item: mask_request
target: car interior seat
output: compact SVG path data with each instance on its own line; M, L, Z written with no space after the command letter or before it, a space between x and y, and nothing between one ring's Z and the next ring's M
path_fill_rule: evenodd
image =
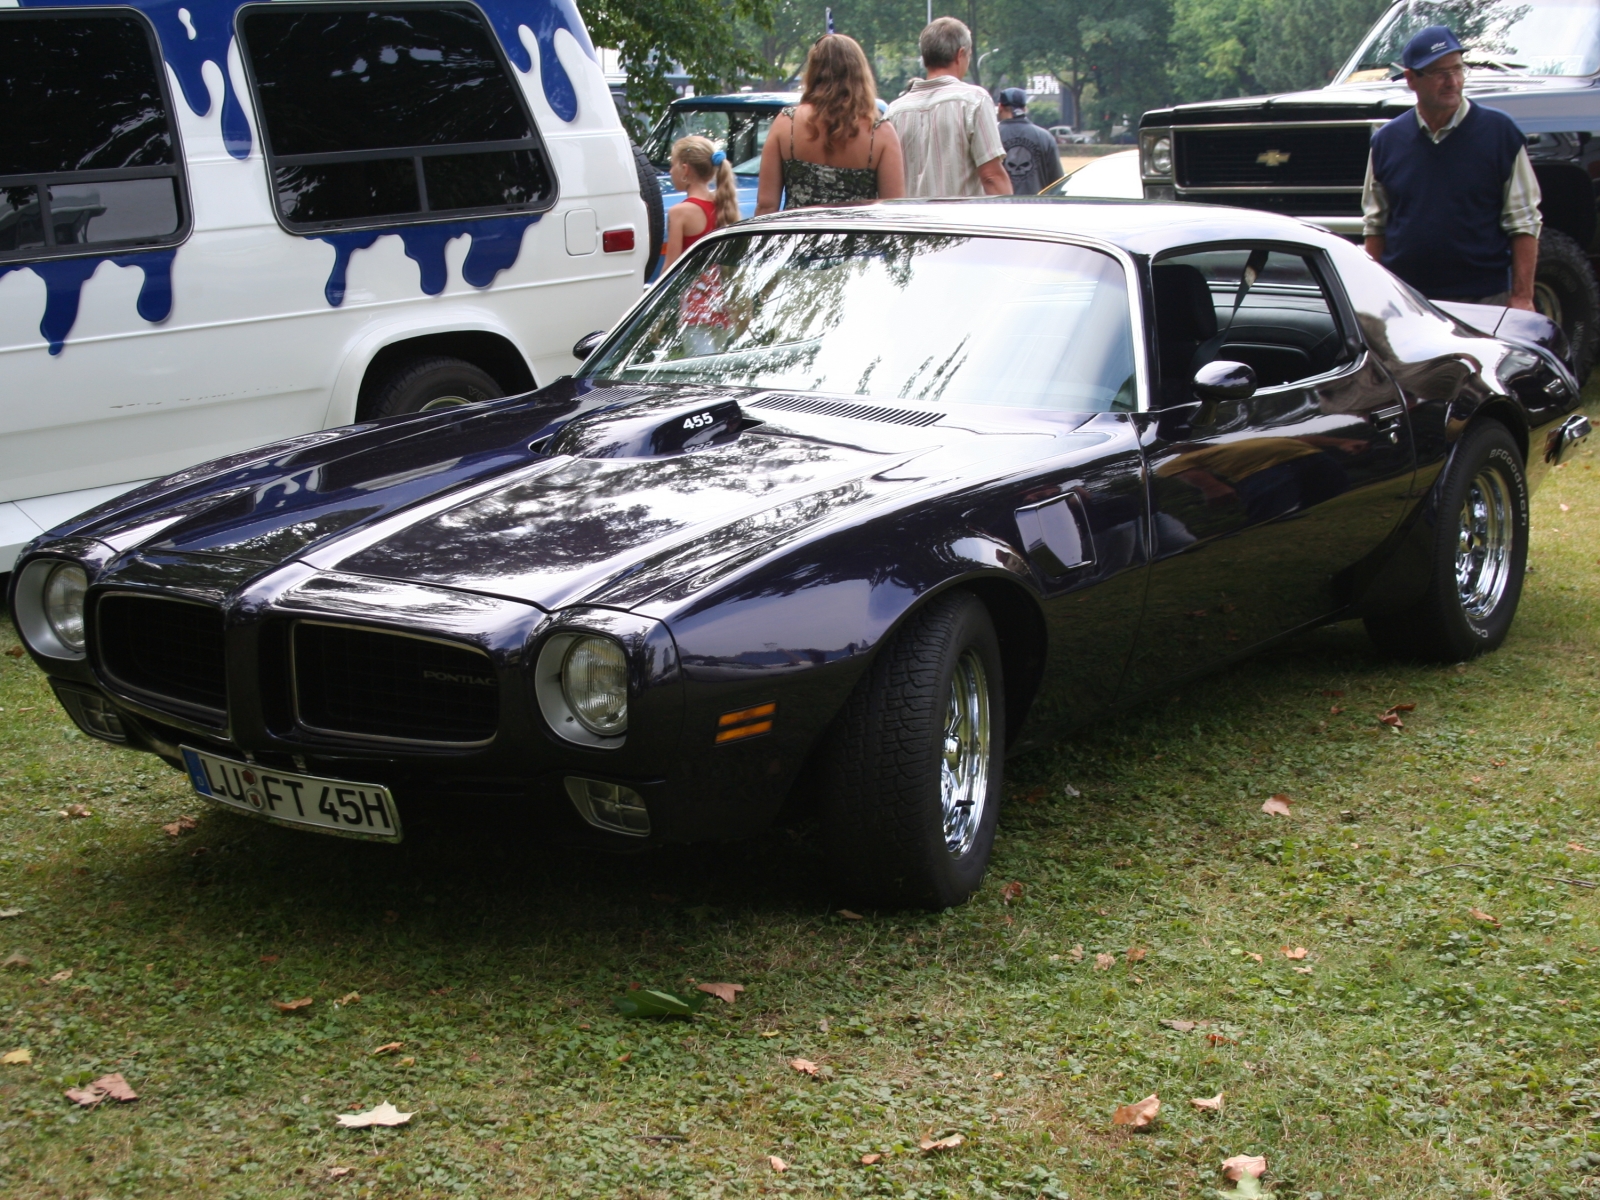
M1200 270L1191 264L1170 263L1153 266L1151 274L1155 313L1160 378L1159 397L1161 407L1185 403L1195 398L1190 387L1194 373L1204 362L1195 361L1198 352L1215 338L1218 331L1216 312L1210 288Z

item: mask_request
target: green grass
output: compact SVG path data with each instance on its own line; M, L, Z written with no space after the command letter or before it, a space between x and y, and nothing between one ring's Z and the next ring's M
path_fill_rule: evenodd
M941 914L836 915L815 859L789 836L622 860L572 853L458 823L394 849L294 833L203 807L167 767L77 735L28 660L0 656L0 910L0 955L25 954L32 966L0 971L0 1051L28 1047L31 1066L0 1066L0 1194L22 1197L823 1196L1210 1197L1225 1156L1263 1153L1278 1197L1540 1197L1600 1192L1600 931L1595 891L1559 880L1600 880L1600 826L1594 767L1600 735L1600 633L1595 622L1600 476L1593 453L1554 473L1534 503L1533 567L1514 633L1501 652L1465 666L1401 667L1376 658L1358 625L1334 626L1014 763L990 881L968 906ZM684 1022L625 1021L609 1005L631 982L680 987L689 978L743 982L745 995ZM114 1070L124 1074L142 1098L85 1112L62 1090ZM402 1129L342 1131L335 1114L387 1100L418 1115ZM1156 1091L1164 1109L1147 1132L1112 1127L1113 1109ZM1399 733L1375 720L1396 702L1416 703ZM956 1131L960 1148L924 1156L917 1141ZM160 826L188 812L199 828L174 840ZM1261 801L1284 791L1292 817L1263 815ZM305 1014L284 1017L270 1003L310 995ZM1159 1024L1175 1018L1216 1022L1184 1034ZM1187 1103L1223 1091L1220 1115ZM814 1079L786 1065L797 1056L821 1065ZM1283 958L1283 945L1309 947L1304 964Z

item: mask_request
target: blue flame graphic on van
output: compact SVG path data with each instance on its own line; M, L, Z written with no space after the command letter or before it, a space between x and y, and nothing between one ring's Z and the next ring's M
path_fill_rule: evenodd
M116 255L46 260L27 264L0 264L0 279L11 271L30 270L46 284L46 306L40 325L41 336L48 342L50 355L59 355L78 314L83 284L107 261L121 267L136 267L142 270L144 277L136 304L137 313L147 322L158 323L166 319L172 308L171 268L176 254L176 247L158 250Z
M327 233L315 237L334 246L335 260L324 290L329 305L339 307L345 298L348 265L354 251L368 249L382 236L400 236L408 256L419 265L421 288L426 295L440 295L448 281L444 250L450 240L466 235L472 242L462 268L463 279L472 287L487 288L500 272L515 264L526 228L539 220L540 213L385 229Z

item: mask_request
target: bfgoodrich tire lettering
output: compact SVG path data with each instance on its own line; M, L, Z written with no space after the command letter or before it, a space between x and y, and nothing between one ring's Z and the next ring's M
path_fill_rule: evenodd
M1379 648L1397 657L1458 662L1498 648L1509 631L1520 598L1528 548L1528 492L1521 455L1509 432L1495 420L1484 420L1468 429L1436 486L1433 539L1427 592L1418 604L1403 612L1366 618L1367 630Z
M385 417L481 402L499 397L504 393L498 382L486 372L465 360L443 356L431 356L402 363L375 389L372 413L376 417Z
M847 894L855 900L896 906L919 905L940 908L964 902L981 883L992 846L1000 804L1005 720L1003 678L997 638L986 608L971 592L956 591L937 598L910 617L853 692L826 738L821 765L822 823L828 855Z

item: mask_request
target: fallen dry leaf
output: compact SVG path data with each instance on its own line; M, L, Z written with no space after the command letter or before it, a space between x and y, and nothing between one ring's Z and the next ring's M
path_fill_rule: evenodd
M761 1038L768 1039L777 1037L781 1035L781 1031L775 1030L764 1031L759 1035Z
M1313 973L1313 968L1310 966L1298 966L1291 969L1295 972L1308 975Z
M1306 958L1308 953L1307 949L1303 947L1296 947L1292 948L1286 945L1281 947L1281 951L1285 958L1292 960L1302 960Z
M1082 944L1077 944L1068 952L1070 956L1075 963L1083 961L1084 956L1084 949Z
M1386 713L1402 713L1415 711L1417 705L1414 703L1401 703L1393 705L1386 709Z
M1162 1019L1159 1023L1163 1026L1179 1032L1189 1032L1198 1027L1200 1023L1196 1021L1183 1019Z
M1404 728L1404 723L1397 713L1387 712L1378 717L1378 722L1394 728Z
M396 1126L409 1122L414 1113L401 1113L391 1103L385 1102L363 1113L339 1115L338 1122L341 1126L349 1128L364 1128L374 1126Z
M1254 1178L1262 1177L1266 1169L1266 1161L1264 1156L1235 1155L1222 1162L1222 1170L1228 1180L1236 1182L1247 1175Z
M21 908L10 908L8 909L0 909L0 919L10 919L24 915L25 910Z
M1593 854L1598 853L1574 841L1567 842L1567 849L1576 852L1586 854ZM0 911L0 917L5 917L10 910L5 911Z
M1342 689L1323 689L1321 693L1324 696L1337 698L1338 697L1343 697L1345 693Z
M416 1060L414 1056L405 1056L396 1060L396 1064L401 1067L410 1067L415 1066Z
M162 826L163 831L169 836L175 838L184 833L194 830L198 825L197 820L191 816L183 815L173 822Z
M1341 715L1344 711L1343 707L1336 705L1329 708L1330 715Z
M884 1156L880 1153L874 1152L862 1155L859 1160L862 1165L873 1165L881 1161Z
M9 1065L29 1065L33 1062L31 1050L24 1048L19 1048L8 1052L0 1057L0 1064Z
M1206 1035L1206 1039L1212 1046L1232 1045L1237 1044L1234 1040L1218 1033L1210 1033Z
M1135 1128L1147 1127L1156 1117L1160 1108L1159 1097L1153 1093L1142 1100L1121 1106L1113 1114L1112 1121L1113 1125L1126 1125Z
M1264 962L1262 954L1254 952L1244 952L1244 956L1252 959L1258 963Z
M1115 956L1111 954L1102 952L1096 954L1095 965L1095 970L1106 970L1115 964Z
M1262 804L1261 811L1270 815L1290 816L1291 812L1288 795L1280 793L1272 796Z
M1224 1094L1220 1091L1216 1096L1209 1098L1191 1098L1189 1103L1198 1110L1220 1112L1223 1107Z
M813 1062L803 1058L797 1058L790 1061L788 1065L797 1072L812 1076L818 1075L819 1067Z
M1564 503L1559 503L1559 510L1564 513L1570 511L1570 506Z
M698 990L709 994L728 1004L734 1003L738 994L745 990L744 985L735 983L715 982L697 984Z
M954 1149L963 1144L965 1138L959 1133L953 1133L939 1139L923 1138L919 1143L919 1149L925 1153Z
M353 1172L354 1168L339 1166L329 1167L327 1173L329 1179L338 1179L349 1175Z
M73 970L69 968L57 972L48 978L47 982L52 983L59 983L67 981L71 979L73 975Z
M29 967L32 965L31 959L19 953L14 953L1 962L0 966L9 969L21 969Z
M75 1103L84 1107L95 1107L105 1100L110 1099L120 1102L128 1102L138 1099L137 1095L119 1072L103 1076L82 1088L68 1089L64 1094Z
M847 920L859 921L864 919L862 915L847 909L839 909L836 914Z
M310 1006L313 1002L313 998L308 996L286 1002L272 1001L273 1006L281 1012L287 1014L302 1010Z
M87 818L92 815L92 811L88 806L81 804L72 804L60 811L60 815L66 818L77 819Z
M1469 915L1477 920L1498 926L1501 924L1496 918L1484 911L1476 907L1471 907L1469 910Z
M8 648L5 652L6 656L14 658L19 658L23 657L24 653L23 647L19 644Z
M352 991L333 1003L337 1006L341 1007L359 1003L361 1002L361 997L359 993Z
M1146 956L1148 952L1147 948L1137 947L1131 947L1126 952L1126 962L1131 965L1142 961Z
M1001 898L1005 904L1009 904L1014 900L1020 897L1025 887L1021 882L1013 880L1005 884L1001 890Z
M788 1170L788 1164L781 1158L775 1155L768 1156L769 1167L776 1172L782 1172Z
M404 1043L399 1041L395 1041L378 1046L370 1052L375 1056L390 1054L395 1052L403 1048Z

